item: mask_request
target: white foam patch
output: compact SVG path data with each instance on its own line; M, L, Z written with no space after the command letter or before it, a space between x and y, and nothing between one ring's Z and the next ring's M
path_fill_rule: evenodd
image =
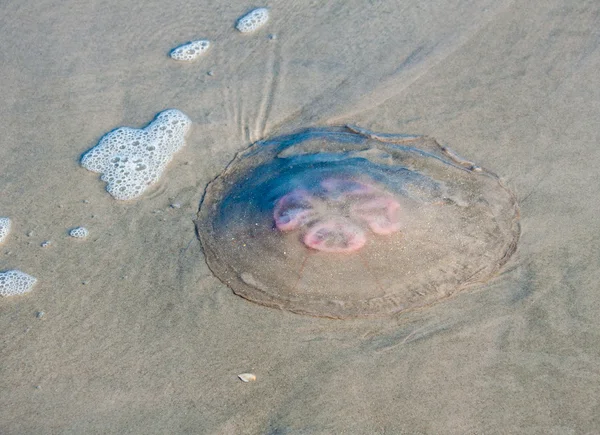
M253 32L264 25L268 21L269 17L268 9L264 8L259 8L253 10L247 14L237 20L236 29L243 33L248 33Z
M74 228L69 231L69 236L73 237L74 238L85 238L89 235L89 231L86 228L82 227L76 227L78 228Z
M180 61L192 61L196 59L205 53L209 49L210 45L210 41L206 40L196 40L182 45L172 50L170 54L170 58Z
M29 292L33 287L37 281L37 279L18 270L12 270L0 273L0 296L6 297L7 296L11 296L20 295Z
M7 237L10 232L11 224L11 220L7 217L0 217L0 244L1 244L5 241Z
M141 196L147 187L158 181L164 170L176 152L185 145L185 136L191 125L191 120L179 110L171 109L162 112L146 127L142 129L137 129L126 127L119 128L106 134L95 147L89 150L81 159L81 165L88 170L102 174L101 179L107 183L106 190L117 200L130 200Z

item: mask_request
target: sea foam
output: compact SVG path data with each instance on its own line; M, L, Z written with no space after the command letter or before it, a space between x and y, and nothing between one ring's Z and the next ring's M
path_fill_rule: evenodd
M243 33L248 33L253 32L264 25L268 21L269 17L268 9L264 8L257 8L237 20L236 29Z
M210 41L206 40L195 40L177 47L171 51L170 56L172 59L180 61L192 61L198 58L208 50L210 46Z
M71 229L69 232L69 236L75 238L85 238L89 235L89 231L84 227L78 227Z
M9 233L10 233L11 221L8 217L0 217L0 244L2 244L6 239Z
M36 278L17 270L11 270L4 272L0 272L0 296L9 296L20 295L29 292L33 287L37 281Z
M185 136L191 125L191 121L182 111L171 109L159 113L149 125L142 129L123 127L114 130L103 136L97 145L84 154L81 160L81 165L88 170L102 174L100 179L107 183L106 189L115 199L122 200L134 199L142 195L148 186L158 181L164 170L174 154L185 145Z

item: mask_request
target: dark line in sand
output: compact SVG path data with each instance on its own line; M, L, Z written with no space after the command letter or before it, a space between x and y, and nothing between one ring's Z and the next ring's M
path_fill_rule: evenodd
M307 253L305 256L303 261L302 262L300 269L298 273L298 278L293 288L293 291L296 292L301 279L302 279L303 272L310 253Z

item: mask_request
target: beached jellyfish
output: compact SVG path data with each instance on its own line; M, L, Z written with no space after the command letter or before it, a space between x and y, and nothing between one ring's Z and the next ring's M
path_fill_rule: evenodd
M329 129L309 129L298 133L259 142L239 154L220 176L208 185L196 221L198 232L210 269L238 295L261 304L310 315L339 318L385 315L428 305L450 296L475 283L480 283L492 277L515 251L519 233L519 212L514 196L494 174L471 163L429 137L378 134L351 126Z

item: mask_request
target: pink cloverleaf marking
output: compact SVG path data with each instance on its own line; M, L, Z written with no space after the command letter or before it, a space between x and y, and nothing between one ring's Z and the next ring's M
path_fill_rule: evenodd
M396 198L384 190L369 183L349 178L330 177L320 181L320 188L314 193L303 188L294 189L276 201L273 214L276 228L284 232L302 229L302 241L309 248L325 252L340 253L356 252L366 244L366 232L368 227L374 234L387 235L400 231L401 225L401 214L400 205Z
M348 219L336 218L332 218L320 221L311 226L305 235L303 241L306 246L313 249L325 252L344 253L353 252L362 248L366 242L366 237L364 231L358 226L354 224Z
M305 190L301 189L297 189L280 198L276 204L273 212L276 228L282 231L291 231L305 224L313 216L313 198L311 194Z
M351 210L351 214L356 217L365 221L374 233L382 235L387 235L396 232L400 229L400 204L393 198L385 196L378 196L367 200L359 202L353 205Z

